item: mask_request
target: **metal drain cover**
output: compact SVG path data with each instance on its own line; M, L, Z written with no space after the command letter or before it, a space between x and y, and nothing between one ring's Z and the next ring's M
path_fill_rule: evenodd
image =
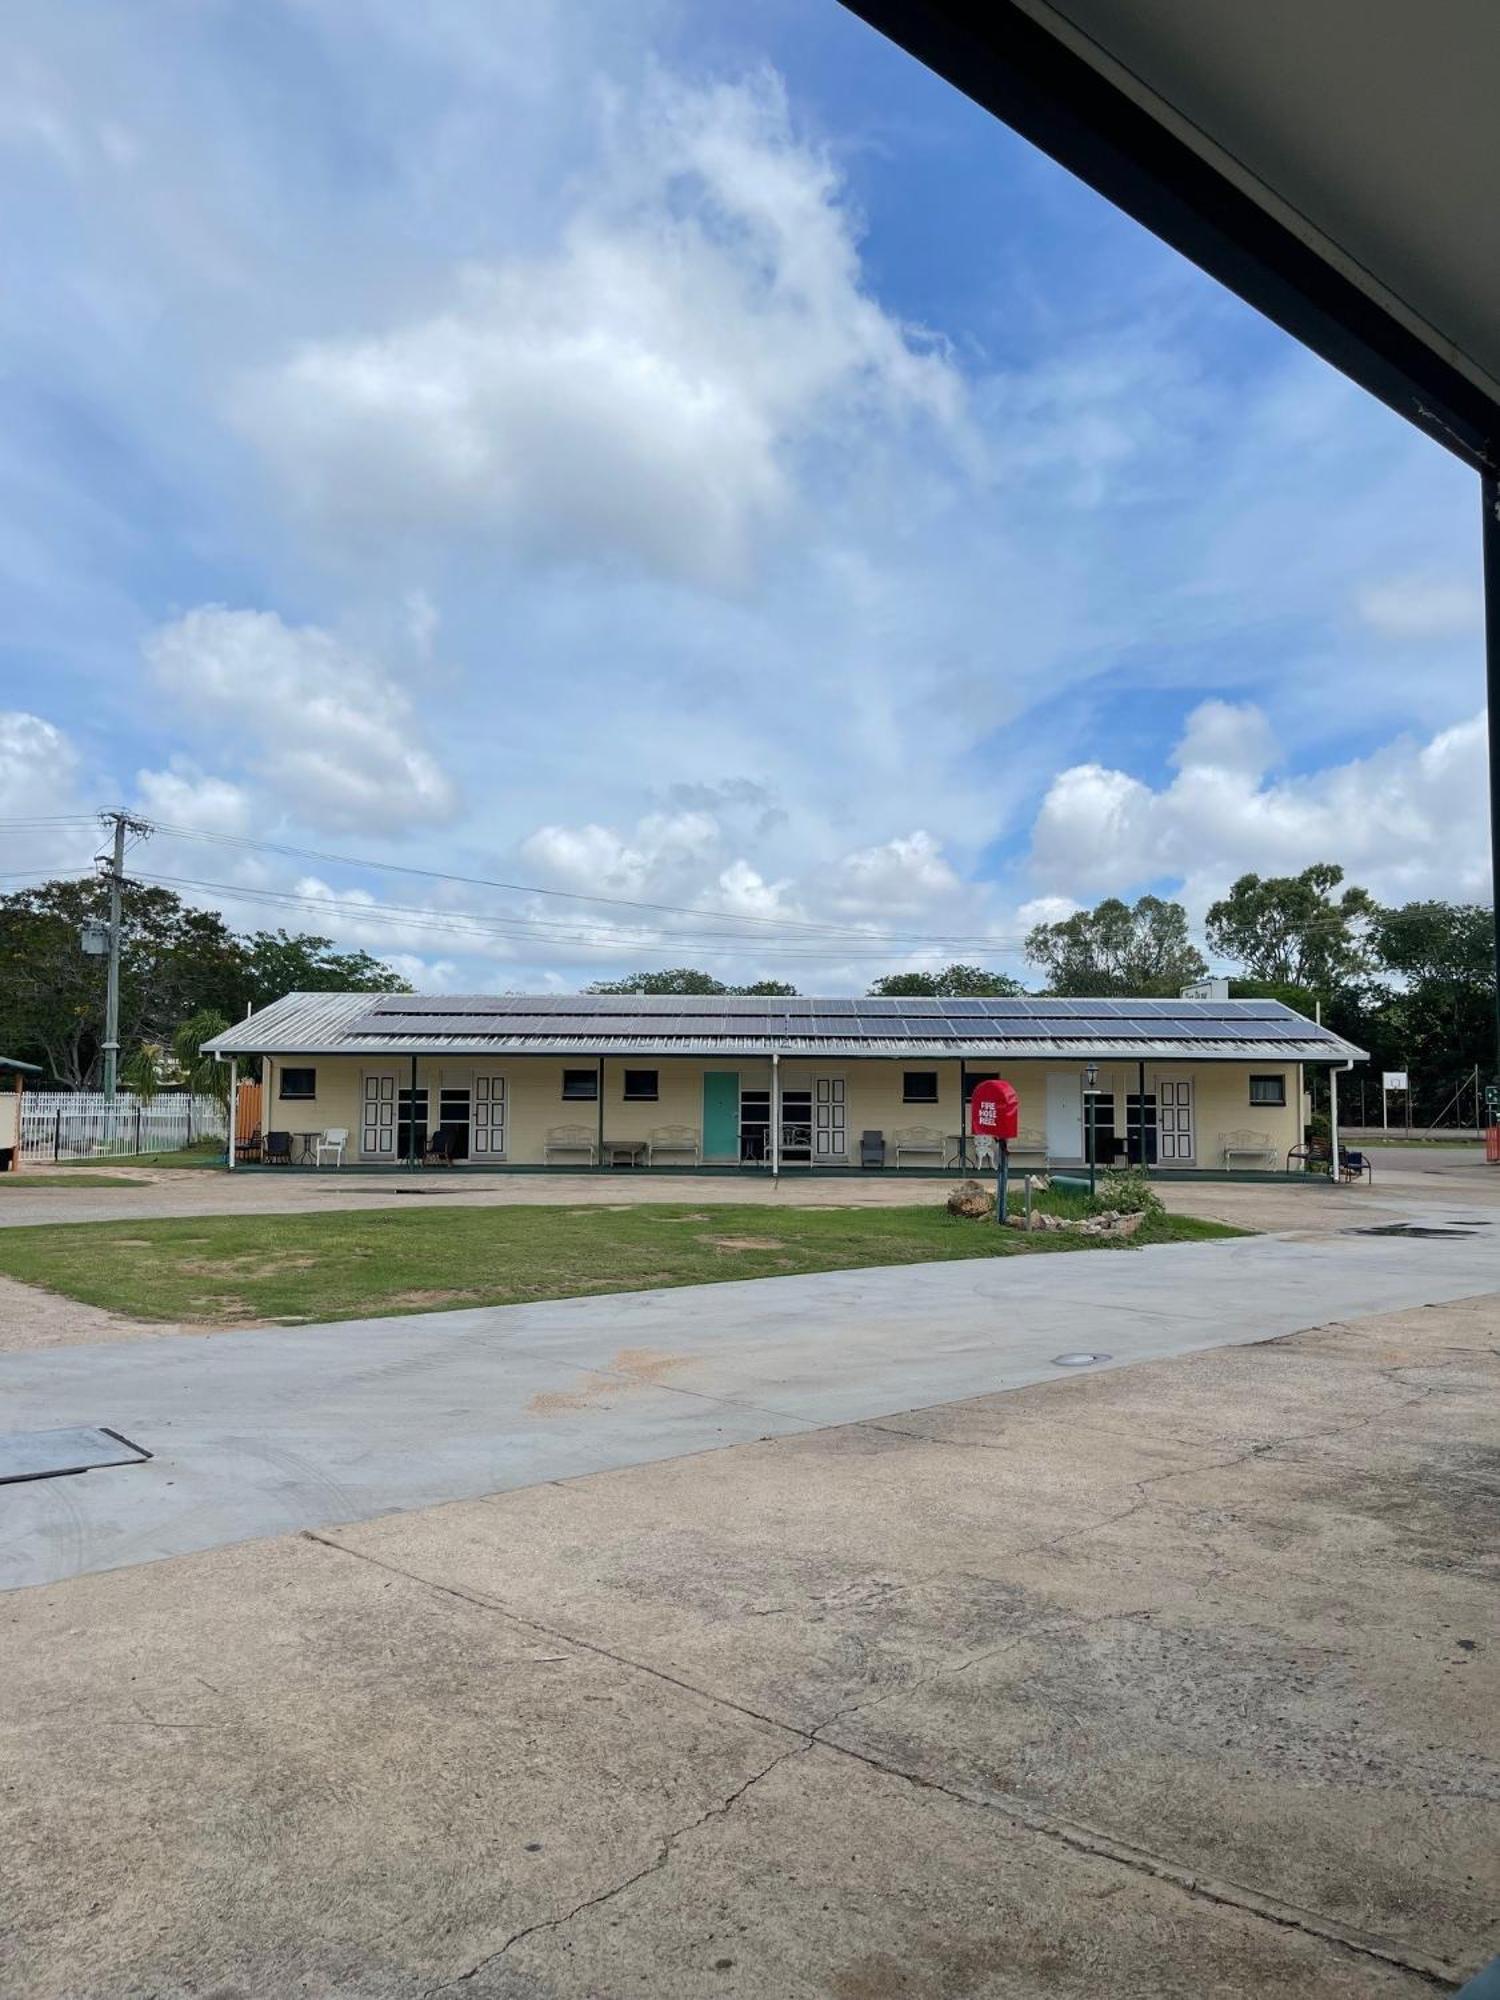
M1368 1236L1408 1238L1459 1238L1473 1236L1473 1227L1432 1226L1413 1223L1401 1222L1367 1227L1348 1232Z
M95 1468L138 1463L151 1459L152 1454L114 1432L102 1427L69 1427L0 1435L0 1483L29 1480L82 1472Z
M1053 1364L1062 1367L1084 1367L1107 1361L1112 1358L1111 1354L1103 1352L1071 1352L1053 1358Z

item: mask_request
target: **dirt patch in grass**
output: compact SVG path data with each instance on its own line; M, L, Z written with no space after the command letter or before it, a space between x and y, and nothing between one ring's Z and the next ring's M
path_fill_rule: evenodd
M471 1303L480 1297L479 1293L471 1289L420 1288L391 1294L387 1303L394 1309L427 1309L460 1303Z
M232 1295L199 1295L188 1298L187 1303L207 1319L222 1321L250 1321L256 1319L256 1308L246 1299Z
M786 1245L784 1239L758 1236L718 1236L710 1235L699 1239L711 1245L721 1254L784 1249Z
M311 1254L284 1254L267 1256L259 1253L246 1253L217 1260L195 1258L183 1259L179 1268L194 1276L252 1282L278 1276L286 1272L313 1268L319 1260Z

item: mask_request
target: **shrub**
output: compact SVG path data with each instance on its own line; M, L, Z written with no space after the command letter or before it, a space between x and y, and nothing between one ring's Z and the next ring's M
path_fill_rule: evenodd
M1098 1185L1100 1207L1124 1214L1142 1213L1152 1215L1164 1213L1164 1205L1142 1168L1109 1169L1100 1179Z

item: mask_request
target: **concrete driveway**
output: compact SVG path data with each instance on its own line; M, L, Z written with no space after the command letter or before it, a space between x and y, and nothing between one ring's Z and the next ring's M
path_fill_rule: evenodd
M1500 1772L1494 1615L1498 1300L1491 1297L1079 1376L927 1409L77 1579L4 1599L4 1702L0 1704L0 1991L30 2000L283 2000L293 1994L398 2000L1400 2000L1446 1991L1499 1947ZM1474 1243L1358 1244L1349 1297L1473 1281ZM1231 1272L1271 1333L1290 1309L1271 1281L1276 1245L1237 1246L1223 1273L1196 1251L1168 1251L1181 1315L1205 1284L1220 1305ZM1170 1283L1144 1260L1072 1259L1049 1271L1110 1263L1137 1303ZM975 1368L1005 1369L1006 1330L963 1307ZM1076 1333L1126 1327L1126 1313L1079 1297ZM807 1366L837 1390L816 1315L801 1325ZM907 1321L907 1351L945 1336L930 1316ZM194 1348L209 1369L234 1348L223 1340ZM80 1496L105 1475L53 1483Z
M7 1430L104 1424L155 1454L149 1464L0 1489L0 1585L34 1584L242 1540L566 1478L1052 1379L1065 1351L1105 1351L1112 1366L1281 1336L1332 1320L1500 1290L1500 1222L1450 1205L1466 1231L1429 1240L1360 1235L1249 1239L1129 1251L867 1270L265 1331L19 1352L0 1357L0 1401Z

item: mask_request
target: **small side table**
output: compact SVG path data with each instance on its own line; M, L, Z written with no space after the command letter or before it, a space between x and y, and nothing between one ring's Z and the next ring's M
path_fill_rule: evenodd
M604 1162L607 1167L621 1166L636 1167L640 1165L646 1153L646 1141L625 1141L609 1140L604 1143Z
M316 1165L318 1144L322 1137L322 1131L300 1132L294 1134L300 1148L298 1164Z

